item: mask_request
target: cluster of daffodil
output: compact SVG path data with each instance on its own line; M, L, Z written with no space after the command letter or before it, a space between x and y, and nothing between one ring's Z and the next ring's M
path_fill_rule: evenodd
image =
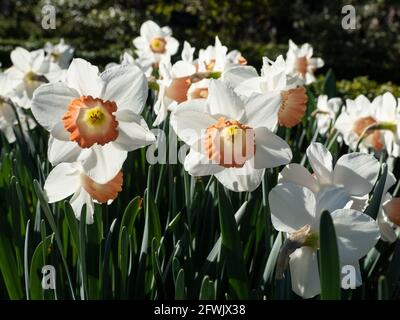
M177 135L190 149L184 160L184 169L192 176L213 176L228 189L237 192L253 191L261 185L266 169L284 166L280 173L278 183L269 194L272 225L287 236L303 232L306 241L290 255L289 264L293 291L306 299L320 293L317 252L320 215L326 210L330 212L335 226L341 264L354 266L357 271L357 286L362 283L358 261L366 255L379 239L392 242L398 238L397 226L400 222L400 201L388 192L397 181L393 173L388 173L379 215L376 220L363 213L380 171L380 163L374 156L384 151L392 158L400 156L400 103L390 92L376 98L371 102L364 95L344 102L339 98L319 96L314 114L319 135L328 140L337 139L354 151L339 158L335 164L328 147L313 141L305 153L313 172L300 164L292 163L292 152L288 143L277 134L279 127L292 128L299 124L307 111L308 101L307 86L315 80L314 72L325 64L322 59L313 57L313 48L308 44L298 46L291 41L285 58L281 55L274 61L264 56L260 74L237 50L229 51L216 36L214 44L198 51L187 42L183 43L180 59L170 60L180 48L169 27L161 27L151 20L141 25L140 36L134 39L135 55L123 53L120 63L110 63L101 74L97 67L82 59L72 59L73 49L62 41L56 46L48 45L43 49L30 52L18 47L10 53L13 66L0 75L0 127L11 144L15 141L13 128L19 116L25 134L34 128L37 122L49 132L48 160L54 167L46 179L44 189L51 204L71 196L69 201L78 219L85 204L87 223L93 223L94 203L111 203L123 188L122 166L129 152L155 143L157 139L150 129L168 121ZM154 92L154 122L148 125L141 115L147 101L149 92Z

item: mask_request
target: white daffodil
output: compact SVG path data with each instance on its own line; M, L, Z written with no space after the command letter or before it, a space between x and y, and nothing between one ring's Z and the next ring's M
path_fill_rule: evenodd
M317 101L316 110L314 111L316 118L318 130L322 135L325 135L331 127L342 104L342 100L339 98L330 98L329 100L327 95L320 95Z
M172 30L168 27L161 27L154 22L149 20L142 24L140 31L140 36L134 39L133 42L134 45L137 49L137 54L140 59L149 60L156 65L161 60L162 56L167 55L171 56L177 53L179 45L179 43L176 39L172 37Z
M257 188L261 182L265 169L279 166L290 162L292 155L290 148L287 143L271 131L275 125L277 116L276 103L274 99L261 95L254 95L249 99L243 100L225 83L220 80L210 80L208 99L197 99L186 101L173 111L171 117L171 124L178 136L182 140L191 148L184 162L185 169L193 176L215 175L218 180L226 187L234 191L251 191Z
M61 80L62 72L58 65L51 62L49 57L46 57L43 49L32 51L30 52L23 48L18 47L12 51L10 56L13 66L5 71L9 76L10 81L13 82L16 95L15 100L22 108L29 109L31 106L31 101L34 90L45 83Z
M197 99L207 99L208 95L208 90L211 79L202 79L202 80L192 83L187 91L187 98L188 100Z
M307 149L306 153L310 164L313 170L313 175L305 168L299 164L293 163L286 166L281 173L281 182L289 182L304 186L311 190L316 194L328 187L344 188L353 201L352 209L362 210L375 183L378 175L380 166L378 160L372 155L357 152L344 155L338 159L338 160L333 168L333 159L331 154L321 143L312 143Z
M368 148L372 148L376 151L381 151L384 147L384 139L381 130L374 130L368 133L366 129L378 124L376 105L371 103L364 95L360 95L355 100L347 99L346 101L346 105L341 112L336 121L334 126L341 134L345 143L354 151L359 143L359 150L363 152L368 152Z
M304 239L303 244L290 255L289 260L292 288L295 293L304 298L312 298L320 293L320 283L317 252L319 248L319 229L321 213L326 210L330 212L335 227L340 261L341 265L351 265L355 267L356 273L356 285L361 285L362 281L358 261L369 252L378 240L380 235L376 221L361 212L350 209L344 209L350 199L347 193L343 189L339 192L333 188L328 188L316 196L313 191L303 186L291 183L279 184L271 190L269 196L272 224L276 230L286 233L289 237L296 233L301 233Z
M9 143L13 143L16 139L13 127L17 125L19 119L23 133L26 134L29 130L34 128L36 124L31 117L27 115L22 111L18 105L14 104L11 98L13 97L13 88L12 81L9 80L9 75L6 73L0 73L0 131L2 131L6 138Z
M132 66L120 66L109 69L100 74L97 67L82 59L74 59L68 70L66 83L53 83L44 85L36 90L33 99L32 112L37 120L51 135L48 154L49 160L53 165L62 162L73 162L77 160L85 160L83 166L90 177L98 183L106 183L118 173L126 157L127 152L146 146L154 142L155 138L140 115L147 97L147 79L138 67Z
M200 49L197 62L197 71L202 72L223 72L225 69L227 61L226 55L227 55L228 48L222 44L217 35L216 37L214 46L210 45L205 49Z
M400 104L391 93L388 92L384 94L375 98L372 103L376 111L376 119L382 130L381 135L382 133L385 148L390 156L396 157L400 157Z
M150 77L152 73L153 69L152 65L153 63L151 59L147 58L147 59L143 57L135 59L132 55L132 54L126 51L120 56L120 63L111 62L106 65L105 69L108 69L116 66L123 65L133 65L139 67L147 77Z
M380 206L379 212L377 218L378 225L381 233L382 240L391 243L395 242L397 238L396 230L400 225L400 198L393 198L391 194L387 191L397 182L395 177L392 172L388 172L386 179Z
M194 65L186 61L181 60L172 65L170 61L170 56L166 55L161 59L159 67L160 78L157 82L159 87L157 99L154 106L154 110L157 116L153 124L156 126L160 124L166 119L168 112L174 109L178 104L187 100L187 96L188 90L191 84L191 77L196 71Z
M64 39L60 39L59 43L54 45L48 41L45 45L44 49L47 55L50 56L51 61L57 64L63 69L67 69L73 57L74 52L74 48L69 45L65 43Z
M315 81L314 73L316 69L320 68L324 66L324 62L321 58L317 58L313 57L313 49L310 44L306 43L299 47L291 40L289 40L289 48L287 54L286 62L287 66L287 73L300 76L305 82L305 84L309 84Z
M247 60L244 57L240 51L236 50L231 50L233 51L228 52L226 56L227 62L232 65L245 65L247 64Z
M72 163L62 163L56 166L50 173L45 181L44 190L48 198L48 203L53 203L67 198L72 195L69 201L76 217L80 219L82 208L86 204L86 223L90 224L94 222L94 202L111 204L118 194L122 189L123 176L122 171L118 172L112 179L101 184L94 181L90 176L86 174L82 165L78 162ZM107 171L107 168L102 169Z
M251 72L247 72L247 78L242 80L235 88L235 92L241 95L248 97L254 93L258 93L278 97L277 101L279 105L278 114L278 120L279 124L288 127L292 127L300 122L305 113L308 99L305 88L300 85L299 77L287 75L286 70L286 63L281 55L274 62L265 57L263 59L263 66L261 72L261 76L255 75L251 76ZM234 68L227 71L225 77L232 78L231 73L235 73L236 69Z
M184 42L184 43L181 55L182 61L184 61L188 63L193 64L193 57L195 49L195 48L191 46L189 42L185 41Z
M242 56L240 52L236 50L234 50L228 53L228 48L221 43L220 39L216 35L214 46L210 45L205 49L200 49L197 61L196 60L197 68L197 72L216 72L221 73L229 69L229 68L242 65L246 65L247 63L246 59Z

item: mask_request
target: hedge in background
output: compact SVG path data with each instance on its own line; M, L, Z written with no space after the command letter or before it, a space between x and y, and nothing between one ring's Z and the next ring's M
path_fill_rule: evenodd
M98 64L106 64L110 59L115 60L123 50L132 46L131 39L137 35L140 24L149 18L171 26L178 39L186 39L200 47L208 45L217 33L228 47L240 49L252 65L260 66L259 57L267 54L273 58L286 46L289 38L299 43L308 41L314 46L318 56L324 57L328 68L334 69L338 79L351 79L357 76L366 75L379 82L391 81L400 82L400 67L398 60L400 53L400 2L396 0L324 0L318 1L296 0L195 0L173 1L158 0L148 1L135 0L129 1L90 0L86 1L72 0L23 0L0 0L0 60L7 65L9 61L10 44L23 44L27 47L35 47L47 39L65 38L77 48L77 55L87 58ZM57 7L57 30L43 30L41 26L41 7L48 2ZM345 30L340 26L343 16L341 12L343 5L351 4L355 6L357 15L357 30ZM377 62L371 67L371 61Z

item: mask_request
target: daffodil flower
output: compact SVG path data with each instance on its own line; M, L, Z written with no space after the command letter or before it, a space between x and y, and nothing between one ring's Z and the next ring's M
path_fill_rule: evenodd
M313 49L310 44L306 43L299 47L291 40L289 40L289 48L287 54L286 60L287 68L287 73L299 76L305 81L305 84L310 84L315 81L314 72L319 68L324 67L324 62L321 58L317 58L313 57Z
M362 285L361 276L358 261L367 254L377 241L380 235L376 221L361 212L350 209L345 209L350 199L348 194L344 189L328 188L317 195L311 190L303 186L291 183L279 184L270 191L269 198L272 223L275 229L290 235L300 231L304 233L304 245L294 251L290 256L289 264L293 292L304 298L312 298L320 293L320 283L317 252L319 248L319 228L321 213L326 210L330 212L335 227L340 261L341 265L351 265L355 267L356 273L356 285Z
M97 67L82 59L74 59L68 69L66 83L54 83L44 85L37 89L33 98L32 112L37 120L51 135L49 142L48 158L53 165L64 162L84 161L83 166L90 177L98 183L105 183L115 176L120 170L128 152L153 143L155 138L140 115L147 98L147 79L137 66L118 66L107 70L99 75Z
M150 77L152 73L153 69L152 65L153 63L151 59L143 57L139 58L134 58L130 52L126 51L120 56L120 63L118 63L112 62L107 64L105 68L106 70L113 67L121 65L133 65L139 67L147 77Z
M385 148L390 156L396 157L400 157L400 104L398 99L396 100L394 96L389 92L385 93L385 94L378 96L374 99L372 103L376 109L376 118L380 126L383 131L381 132L383 137Z
M317 102L316 109L314 112L316 119L318 130L324 136L328 131L330 127L331 127L342 104L342 100L339 98L330 98L329 100L327 95L319 95Z
M185 170L194 176L214 175L224 186L234 191L251 191L257 188L261 182L265 169L287 164L293 156L287 143L271 131L276 123L277 113L275 101L262 95L255 95L250 99L243 100L225 83L220 80L210 80L209 93L207 99L197 99L186 101L173 111L171 117L171 124L180 139L184 141L190 148L190 152L186 157L184 163Z
M393 198L391 194L387 191L396 183L396 179L392 172L388 171L388 173L386 177L385 184L382 194L383 195L381 201L377 218L378 225L381 233L382 240L391 243L395 242L398 237L396 233L396 229L400 226L400 198Z
M368 152L368 148L372 148L376 151L381 151L385 146L384 138L381 130L368 130L373 126L377 125L379 120L377 117L377 104L372 104L369 99L363 95L359 95L355 100L347 99L345 106L335 122L334 126L341 134L345 143L354 150L359 146L360 151L364 152Z
M28 115L23 112L20 107L13 102L14 94L12 81L10 81L8 73L0 73L0 132L1 130L10 144L16 141L14 130L14 126L18 125L18 119L20 122L22 131L24 135L27 135L29 130L35 128L36 124L32 118Z
M59 66L51 62L50 58L46 56L43 49L32 51L30 52L23 48L18 47L12 51L10 56L13 66L5 71L9 76L9 80L13 83L16 96L16 101L22 108L29 109L31 106L31 101L35 90L43 84L60 80L63 74Z
M48 41L45 45L44 49L46 53L50 58L51 61L59 65L61 69L67 69L73 57L74 52L74 48L69 45L65 43L64 39L60 39L59 43L54 45Z
M44 187L49 203L57 202L71 196L70 203L76 217L80 219L82 208L86 204L86 223L91 224L94 220L93 216L94 212L94 203L102 203L111 204L118 194L122 189L123 175L121 171L116 174L112 179L103 183L97 183L86 173L81 163L76 162L72 163L62 163L58 165L51 171L46 180Z
M372 155L357 152L344 155L338 159L333 168L333 159L331 154L321 143L312 143L307 149L306 153L310 164L313 170L313 175L305 168L299 164L293 163L286 166L280 174L280 182L291 182L306 187L316 193L328 187L334 187L343 188L352 197L353 203L353 209L362 210L373 187L379 173L380 166L378 160Z
M197 71L202 72L211 72L216 71L221 72L225 70L226 64L226 57L228 49L226 46L222 45L221 41L219 39L217 35L215 38L215 42L214 46L210 45L205 49L200 49L197 62Z
M134 39L133 42L134 45L137 49L137 54L140 59L149 59L156 64L160 62L162 56L167 55L171 56L177 53L179 45L179 43L176 39L172 37L172 30L168 27L162 27L162 28L153 21L149 20L142 24L140 31L140 36Z
M305 113L308 99L305 88L300 85L299 78L295 76L287 76L286 63L282 56L280 56L274 62L265 57L263 59L263 66L261 72L261 76L256 75L248 77L235 86L235 92L241 95L248 97L254 93L258 93L278 97L277 103L279 104L278 115L278 124L287 127L292 127L300 122ZM235 68L227 71L228 74L235 72ZM246 74L242 72L243 76Z
M157 82L159 87L157 99L154 106L154 110L157 116L153 124L154 126L161 124L166 118L168 114L168 111L172 111L178 104L187 100L188 90L191 84L191 80L190 77L196 72L195 67L192 63L182 60L179 61L171 65L170 56L166 55L161 60L159 68L160 78Z

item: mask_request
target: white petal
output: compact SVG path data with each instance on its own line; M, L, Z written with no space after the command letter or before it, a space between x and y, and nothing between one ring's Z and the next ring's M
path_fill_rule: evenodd
M68 105L71 101L79 96L78 92L62 83L49 83L41 86L35 90L32 102L32 112L36 119L46 130L51 131L55 125L59 123L67 109Z
M72 61L67 72L67 83L69 87L73 88L78 91L80 95L91 96L98 98L102 92L103 82L99 75L99 71L97 67L91 64L85 60L80 58L77 58L72 60Z
M316 199L317 205L316 204L315 216L316 220L314 225L315 229L319 230L320 215L321 217L322 212L327 211L331 213L338 209L342 209L351 204L351 199L346 189L342 188L334 187L326 187L318 192Z
M284 167L280 174L281 176L280 182L282 183L289 182L306 187L311 190L315 193L317 193L319 189L318 181L310 174L308 170L299 164L292 163Z
M207 157L207 156L191 148L189 153L186 157L184 163L184 167L186 171L188 171L190 175L195 176L203 176L212 175L222 171L225 168L213 163Z
M320 58L311 58L311 60L310 58L308 62L310 67L311 65L314 70L318 68L320 68L324 66L324 60Z
M196 69L194 65L185 61L181 61L183 60L177 62L173 65L171 70L173 79L174 78L178 78L185 77L193 75L196 71Z
M93 223L94 205L93 201L88 193L82 188L80 188L73 196L70 201L71 206L74 212L77 219L79 220L81 216L82 207L86 204L86 222L87 224L91 224Z
M31 52L32 61L31 66L32 71L37 72L35 73L43 74L48 72L50 67L50 57L45 57L45 53L43 49L40 49L33 52Z
M168 36L167 38L166 36L166 48L167 54L171 55L171 56L176 54L178 50L179 46L179 44L178 40L173 37Z
M255 135L255 144L256 144L254 160L254 168L258 169L265 168L272 168L283 165L287 164L291 161L292 157L292 153L290 148L286 141L282 139L266 128L262 127L254 129Z
M176 133L180 139L184 141L186 144L191 145L198 141L202 136L206 129L217 122L217 119L214 118L206 112L207 106L207 102L203 99L196 99L183 102L171 113L170 123Z
M31 57L30 52L25 49L21 47L17 47L11 52L10 57L12 62L14 66L24 73L29 71L31 68Z
M56 202L66 198L76 192L80 187L80 172L76 165L69 163L61 163L54 168L50 173L47 178L44 186L44 190L47 195L49 203Z
M243 103L239 97L234 93L233 89L229 88L227 84L219 80L210 80L208 99L210 114L215 115L224 116L230 119L236 120L240 121L244 113Z
M262 77L256 77L245 80L237 85L235 88L235 92L240 95L243 96L248 97L252 95L254 93L262 93L261 86L263 79Z
M115 177L119 172L122 168L124 162L127 156L127 152L119 149L112 144L114 143L109 143L103 146L95 145L90 148L90 153L87 159L83 163L83 167L86 174L90 177L96 182L102 184L106 183Z
M138 114L142 113L148 94L148 85L147 80L144 74L137 66L131 65L126 65L122 66L118 66L109 68L100 75L104 82L103 92L100 97L106 100L115 101L119 110L126 109L130 110Z
M82 150L76 142L70 141L64 141L56 139L50 136L49 140L48 149L48 154L47 154L49 162L53 165L56 165L61 162L73 162L77 160L80 155Z
M154 135L148 128L146 123L142 117L137 115L132 112L129 118L136 117L133 121L123 121L119 119L119 125L118 129L119 133L117 139L112 143L118 146L121 150L132 151L137 149L154 143L156 139Z
M215 177L227 188L231 190L236 192L253 191L260 185L264 174L265 169L254 169L249 161L247 161L242 168L227 168L220 172L215 174Z
M372 189L379 173L379 162L372 155L360 153L351 153L343 156L336 163L333 173L333 181L335 185L342 185L353 195L358 196L362 196L369 193Z
M397 238L397 235L394 229L394 225L388 218L383 209L380 209L378 214L377 221L381 235L381 239L384 241L391 243L395 242Z
M311 249L312 248L304 247L296 250L290 257L290 272L292 285L292 289L295 293L303 298L308 299L320 294L320 280L319 275L318 260L316 252Z
M140 32L141 36L145 37L148 40L146 41L150 41L155 37L162 37L163 35L163 33L159 25L157 25L154 21L148 20L141 25Z
M345 264L358 260L365 256L376 243L380 237L380 233L376 221L367 215L357 211L349 209L335 210L331 215L333 220L338 241L338 245L340 261Z
M255 68L251 66L236 66L230 68L224 72L221 76L224 82L228 83L232 88L235 88L242 83L247 80L256 77L258 77L258 74Z
M148 40L144 37L138 36L140 37L136 37L133 41L134 46L139 50L143 50L145 47L149 46L149 44Z
M51 131L51 136L58 140L66 141L70 141L70 136L69 132L65 129L63 122L60 121L60 122L55 125Z
M320 143L312 143L307 149L306 153L311 166L320 184L331 184L332 160L332 156L328 150Z
M162 31L165 36L171 36L172 34L172 30L169 26L165 26L161 28Z
M262 94L254 94L248 98L245 103L245 110L246 124L254 128L261 127L265 127L270 130L274 130L278 122L278 113L280 105L281 99L280 94L268 94L270 95Z
M306 225L313 225L316 200L313 192L307 188L290 183L282 183L284 184L279 184L270 191L269 196L269 203L271 210L271 218L273 226L276 230L291 233L301 228Z

